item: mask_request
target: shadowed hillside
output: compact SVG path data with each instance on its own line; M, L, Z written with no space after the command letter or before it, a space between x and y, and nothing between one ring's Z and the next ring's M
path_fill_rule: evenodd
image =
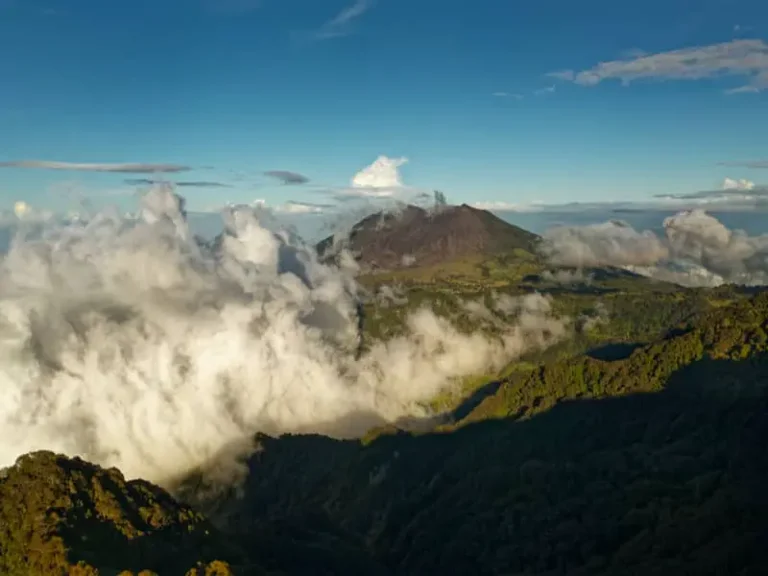
M759 575L768 571L768 492L764 489L768 471L768 292L725 302L702 313L690 325L612 356L582 355L556 360L511 375L475 394L454 412L458 421L418 435L389 427L372 431L360 441L339 441L318 435L257 438L262 448L248 461L250 473L242 495L207 502L186 491L214 523L145 482L125 482L119 473L43 452L23 457L0 478L0 571L4 574L115 574L122 570L153 570L160 574L184 574L200 565L200 574L374 574L701 575Z
M13 467L0 471L0 572L3 576L100 575L140 576L165 575L204 576L309 574L357 574L384 575L389 573L366 551L362 542L327 525L318 531L309 520L300 526L275 520L265 531L253 530L244 539L235 539L219 530L199 512L177 501L161 488L140 480L127 482L117 469L106 470L77 458L72 459L49 452L36 452L21 456ZM262 568L267 563L272 570Z
M412 266L429 266L475 255L485 256L518 250L533 252L538 236L506 222L487 211L475 209L465 204L460 206L440 206L430 210L410 205L395 213L379 213L366 217L353 227L345 244L358 259L365 269L393 269ZM329 237L319 243L316 248L321 256L331 255L334 251L334 237Z
M684 380L701 372L733 373L733 361L700 365L670 380L664 393L564 403L547 412L525 421L497 420L473 424L455 432L414 437L404 435L382 436L368 446L342 445L325 438L294 437L266 442L263 458L252 464L251 483L238 520L263 531L274 522L340 527L366 536L374 552L398 574L693 574L763 574L768 566L765 548L768 507L763 481L768 473L764 443L768 430L764 415L768 405L765 394L727 399L713 390L694 390L695 384ZM748 379L768 376L764 370L741 375Z
M768 475L768 424L767 295L710 314L700 326L635 350L628 358L607 362L586 357L568 360L501 383L460 425L416 437L390 428L374 433L362 444L317 437L262 438L263 451L252 462L248 490L233 522L242 531L265 530L274 522L336 530L364 537L373 553L398 574L446 573L451 574L763 574L768 567L768 498L763 482Z

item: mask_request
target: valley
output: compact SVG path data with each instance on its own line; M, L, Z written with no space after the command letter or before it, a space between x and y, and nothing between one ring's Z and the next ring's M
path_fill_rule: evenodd
M447 214L434 229L424 230L434 249L421 254L428 264L370 268L363 249L359 277L363 312L361 354L408 331L408 318L425 305L465 334L502 339L512 324L529 331L544 315L525 315L545 307L548 320L563 333L550 339L547 326L535 326L544 344L524 347L499 368L460 379L424 405L424 415L375 427L359 438L344 439L315 434L255 435L256 449L242 461L247 473L240 484L210 489L210 474L219 464L215 457L201 470L162 488L66 455L38 452L26 455L0 474L0 571L4 574L206 574L484 574L591 575L639 574L758 575L768 566L768 500L763 485L768 473L768 292L730 285L713 288L685 288L610 267L577 269L551 267L535 250L536 239L511 229L508 237L532 242L526 247L466 250L454 242L452 256L445 257L443 231L458 239ZM385 261L397 263L413 246L393 247L379 228L378 246L388 246ZM402 238L395 221L392 237Z

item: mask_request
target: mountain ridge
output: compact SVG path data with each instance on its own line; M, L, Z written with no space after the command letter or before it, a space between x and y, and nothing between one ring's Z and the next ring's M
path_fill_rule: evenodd
M529 573L546 575L683 574L763 574L768 566L768 493L763 489L768 463L764 440L768 435L768 292L764 291L714 308L695 320L616 359L568 358L508 376L461 421L420 434L390 428L374 431L361 441L333 439L316 435L259 436L260 451L248 461L250 472L241 494L232 501L226 518L210 520L145 483L125 483L119 473L46 453L24 457L0 479L0 560L10 575L54 573L28 569L32 557L47 570L67 552L95 569L123 560L132 569L130 556L88 542L88 515L111 522L121 534L138 534L138 525L148 535L145 568L173 574L192 569L228 570L232 573L318 574ZM52 557L40 558L40 543L66 535ZM161 557L178 560L179 572L154 563ZM169 538L160 537L164 525L171 529ZM109 541L119 551L123 537ZM92 556L111 551L106 559Z
M617 360L567 359L508 378L461 422L416 435L391 427L373 432L361 443L336 441L317 436L293 436L262 440L263 454L253 463L240 514L259 523L252 511L322 513L326 523L367 535L375 554L399 574L422 574L428 571L461 574L527 573L552 575L677 574L761 574L768 566L764 540L768 533L768 498L760 481L768 471L763 439L768 432L768 385L768 292L711 312L696 326L684 327ZM303 475L287 474L287 462L302 466Z
M228 561L242 562L243 556L220 537L210 522L190 507L177 501L163 489L143 480L126 481L120 470L102 468L78 458L70 458L45 450L20 456L15 464L0 473L0 572L12 576L30 576L59 574L92 575L146 570L175 574L196 574L199 567L212 576L230 575Z

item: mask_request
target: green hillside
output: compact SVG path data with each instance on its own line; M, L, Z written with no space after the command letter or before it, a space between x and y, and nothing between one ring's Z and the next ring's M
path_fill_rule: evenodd
M129 574L144 569L166 574L469 574L613 575L618 574L758 575L768 569L768 497L763 484L768 476L768 292L749 296L728 288L705 293L709 305L680 327L606 360L583 354L569 354L515 372L483 390L484 399L457 407L457 420L424 434L407 433L394 427L373 431L361 441L339 441L320 436L259 437L262 448L249 464L251 472L241 497L197 504L211 513L209 520L145 482L125 482L118 472L44 453L27 456L0 476L0 574Z
M546 350L529 354L521 359L513 359L505 370L477 375L465 382L458 394L436 399L436 407L449 408L462 397L484 383L549 362L585 353L610 356L656 340L673 330L684 328L708 312L748 297L748 292L731 286L709 289L690 289L636 275L620 269L552 270L534 258L512 254L478 260L464 259L439 268L421 268L361 276L359 280L368 291L368 299L364 307L363 350L379 339L387 339L404 333L408 315L424 305L439 315L450 319L462 331L468 333L484 329L483 324L466 312L465 303L480 301L491 311L494 301L503 296L517 297L536 292L551 298L554 316L571 319L569 337ZM503 322L509 321L496 314Z
M48 452L36 452L19 458L13 467L0 472L0 574L11 576L91 575L144 573L175 574L196 574L197 567L210 576L225 576L231 573L226 560L232 560L244 565L244 555L230 545L200 513L176 501L164 490L143 481L126 482L118 470L106 470L78 459L70 459ZM262 574L259 569L248 567L248 574Z
M768 500L763 482L768 475L767 364L768 293L751 299L712 310L694 327L637 349L626 359L607 361L572 357L509 379L459 423L428 434L413 435L391 429L371 434L363 443L340 442L321 437L288 437L261 440L264 450L253 466L247 496L239 505L238 520L258 530L276 521L330 528L364 538L372 554L397 574L763 574L768 566Z

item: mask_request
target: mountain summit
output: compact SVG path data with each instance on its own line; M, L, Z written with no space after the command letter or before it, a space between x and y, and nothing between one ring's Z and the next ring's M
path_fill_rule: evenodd
M463 204L459 206L439 205L429 210L409 204L397 211L375 213L358 222L352 229L348 237L341 242L332 236L324 239L316 247L321 257L333 254L341 246L349 248L363 267L391 269L412 266L428 266L470 256L497 254L519 250L533 252L539 236L508 223L489 212Z

